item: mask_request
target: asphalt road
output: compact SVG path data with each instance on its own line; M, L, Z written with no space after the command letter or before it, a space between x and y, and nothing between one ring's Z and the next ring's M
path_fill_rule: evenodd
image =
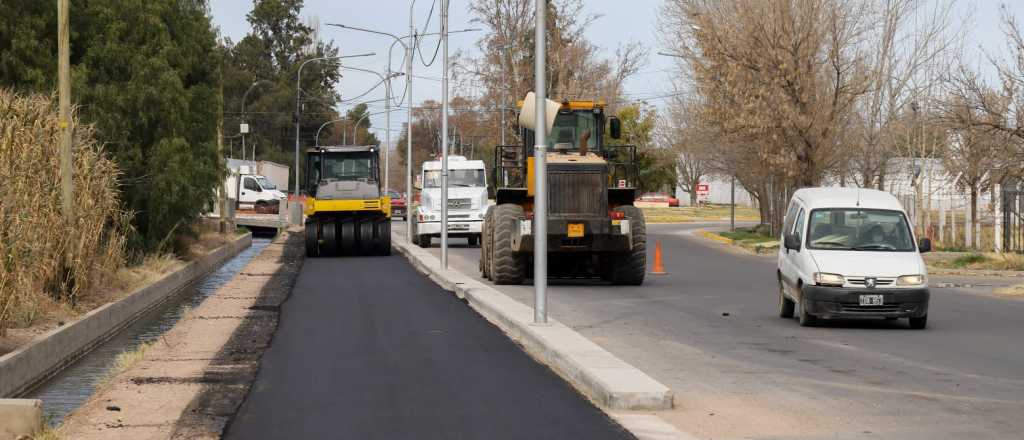
M615 287L597 283L553 283L549 290L549 314L675 390L678 408L661 417L701 439L753 438L818 439L1024 439L1024 301L1000 298L961 289L933 288L928 330L909 330L906 321L867 320L841 321L814 328L800 328L795 321L777 318L774 258L746 254L691 234L692 230L706 225L649 225L649 267L656 239L662 241L668 276L649 276L643 287ZM450 265L477 278L479 249L466 247L464 241L453 240ZM532 286L498 286L501 291L532 306Z
M256 382L225 436L230 439L626 439L633 438L544 366L536 363L497 329L464 304L415 271L403 256L306 259L291 296L283 306L280 325L263 359Z

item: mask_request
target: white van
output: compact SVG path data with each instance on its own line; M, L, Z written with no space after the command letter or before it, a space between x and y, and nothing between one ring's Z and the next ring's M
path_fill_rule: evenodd
M489 205L485 164L480 160L467 160L464 156L448 156L448 237L466 237L470 246L479 245L484 215ZM413 242L422 247L430 247L433 237L439 237L441 232L441 160L425 161L422 166L420 204L410 218L413 223Z
M920 253L931 251L931 242L926 237L917 243L906 214L898 200L891 194L876 190L852 188L806 188L795 191L786 214L778 256L779 312L782 318L792 318L799 303L799 321L802 326L814 325L818 319L878 317L888 319L909 318L910 328L921 329L926 328L930 295L927 283L926 267Z

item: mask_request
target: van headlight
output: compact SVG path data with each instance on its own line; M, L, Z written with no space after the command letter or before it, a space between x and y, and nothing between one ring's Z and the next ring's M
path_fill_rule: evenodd
M906 275L898 277L895 283L900 286L917 286L925 284L926 281L924 275L917 274L919 275Z
M844 276L837 274L816 272L814 275L815 284L823 286L840 286L844 285L845 281Z

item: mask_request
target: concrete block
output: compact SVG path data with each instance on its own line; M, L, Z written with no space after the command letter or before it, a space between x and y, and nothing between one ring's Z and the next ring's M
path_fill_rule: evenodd
M38 433L43 428L43 420L42 401L37 399L0 399L0 440L15 440Z

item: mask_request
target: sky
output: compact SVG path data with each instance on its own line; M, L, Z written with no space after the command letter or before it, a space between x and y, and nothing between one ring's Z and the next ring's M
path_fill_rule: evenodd
M627 97L641 101L671 92L672 59L656 54L661 48L656 35L657 16L663 0L586 0L585 12L601 16L587 30L587 37L609 57L621 43L638 42L651 51L646 64L626 85ZM334 42L340 48L343 55L376 52L375 56L347 60L346 65L383 72L387 66L387 51L393 40L389 37L341 29L325 25L337 23L368 28L398 35L408 34L409 18L409 0L305 0L303 16L318 18L321 24L321 39ZM959 20L964 21L968 36L965 46L967 56L978 57L985 52L999 56L1005 51L1005 38L1000 27L1000 4L1006 4L1012 14L1024 21L1024 0L959 0L955 12ZM246 35L250 29L245 17L251 9L253 0L210 0L214 24L219 27L221 35L237 41ZM436 61L428 68L422 63L414 64L413 96L416 103L426 99L441 100L441 61ZM343 99L363 93L379 80L372 74L346 71L338 89ZM438 32L440 0L428 25L432 0L416 0L413 15L415 24L420 31L427 25L427 32ZM467 10L469 0L450 0L449 28L453 31L477 27ZM474 43L482 36L482 32L452 33L449 42L449 53L476 53ZM392 142L397 142L401 125L405 122L405 111L395 111L391 116ZM429 62L437 42L428 38L423 45L423 54ZM402 70L403 57L400 49L396 49L392 56L393 69ZM384 99L384 89L379 87L361 100ZM385 127L385 118L383 114L370 117L375 127ZM370 104L373 111L383 110L383 102ZM395 89L400 94L404 84L396 82ZM647 101L657 106L665 101L654 99ZM377 136L383 140L385 135L381 131ZM348 110L344 104L339 110Z

